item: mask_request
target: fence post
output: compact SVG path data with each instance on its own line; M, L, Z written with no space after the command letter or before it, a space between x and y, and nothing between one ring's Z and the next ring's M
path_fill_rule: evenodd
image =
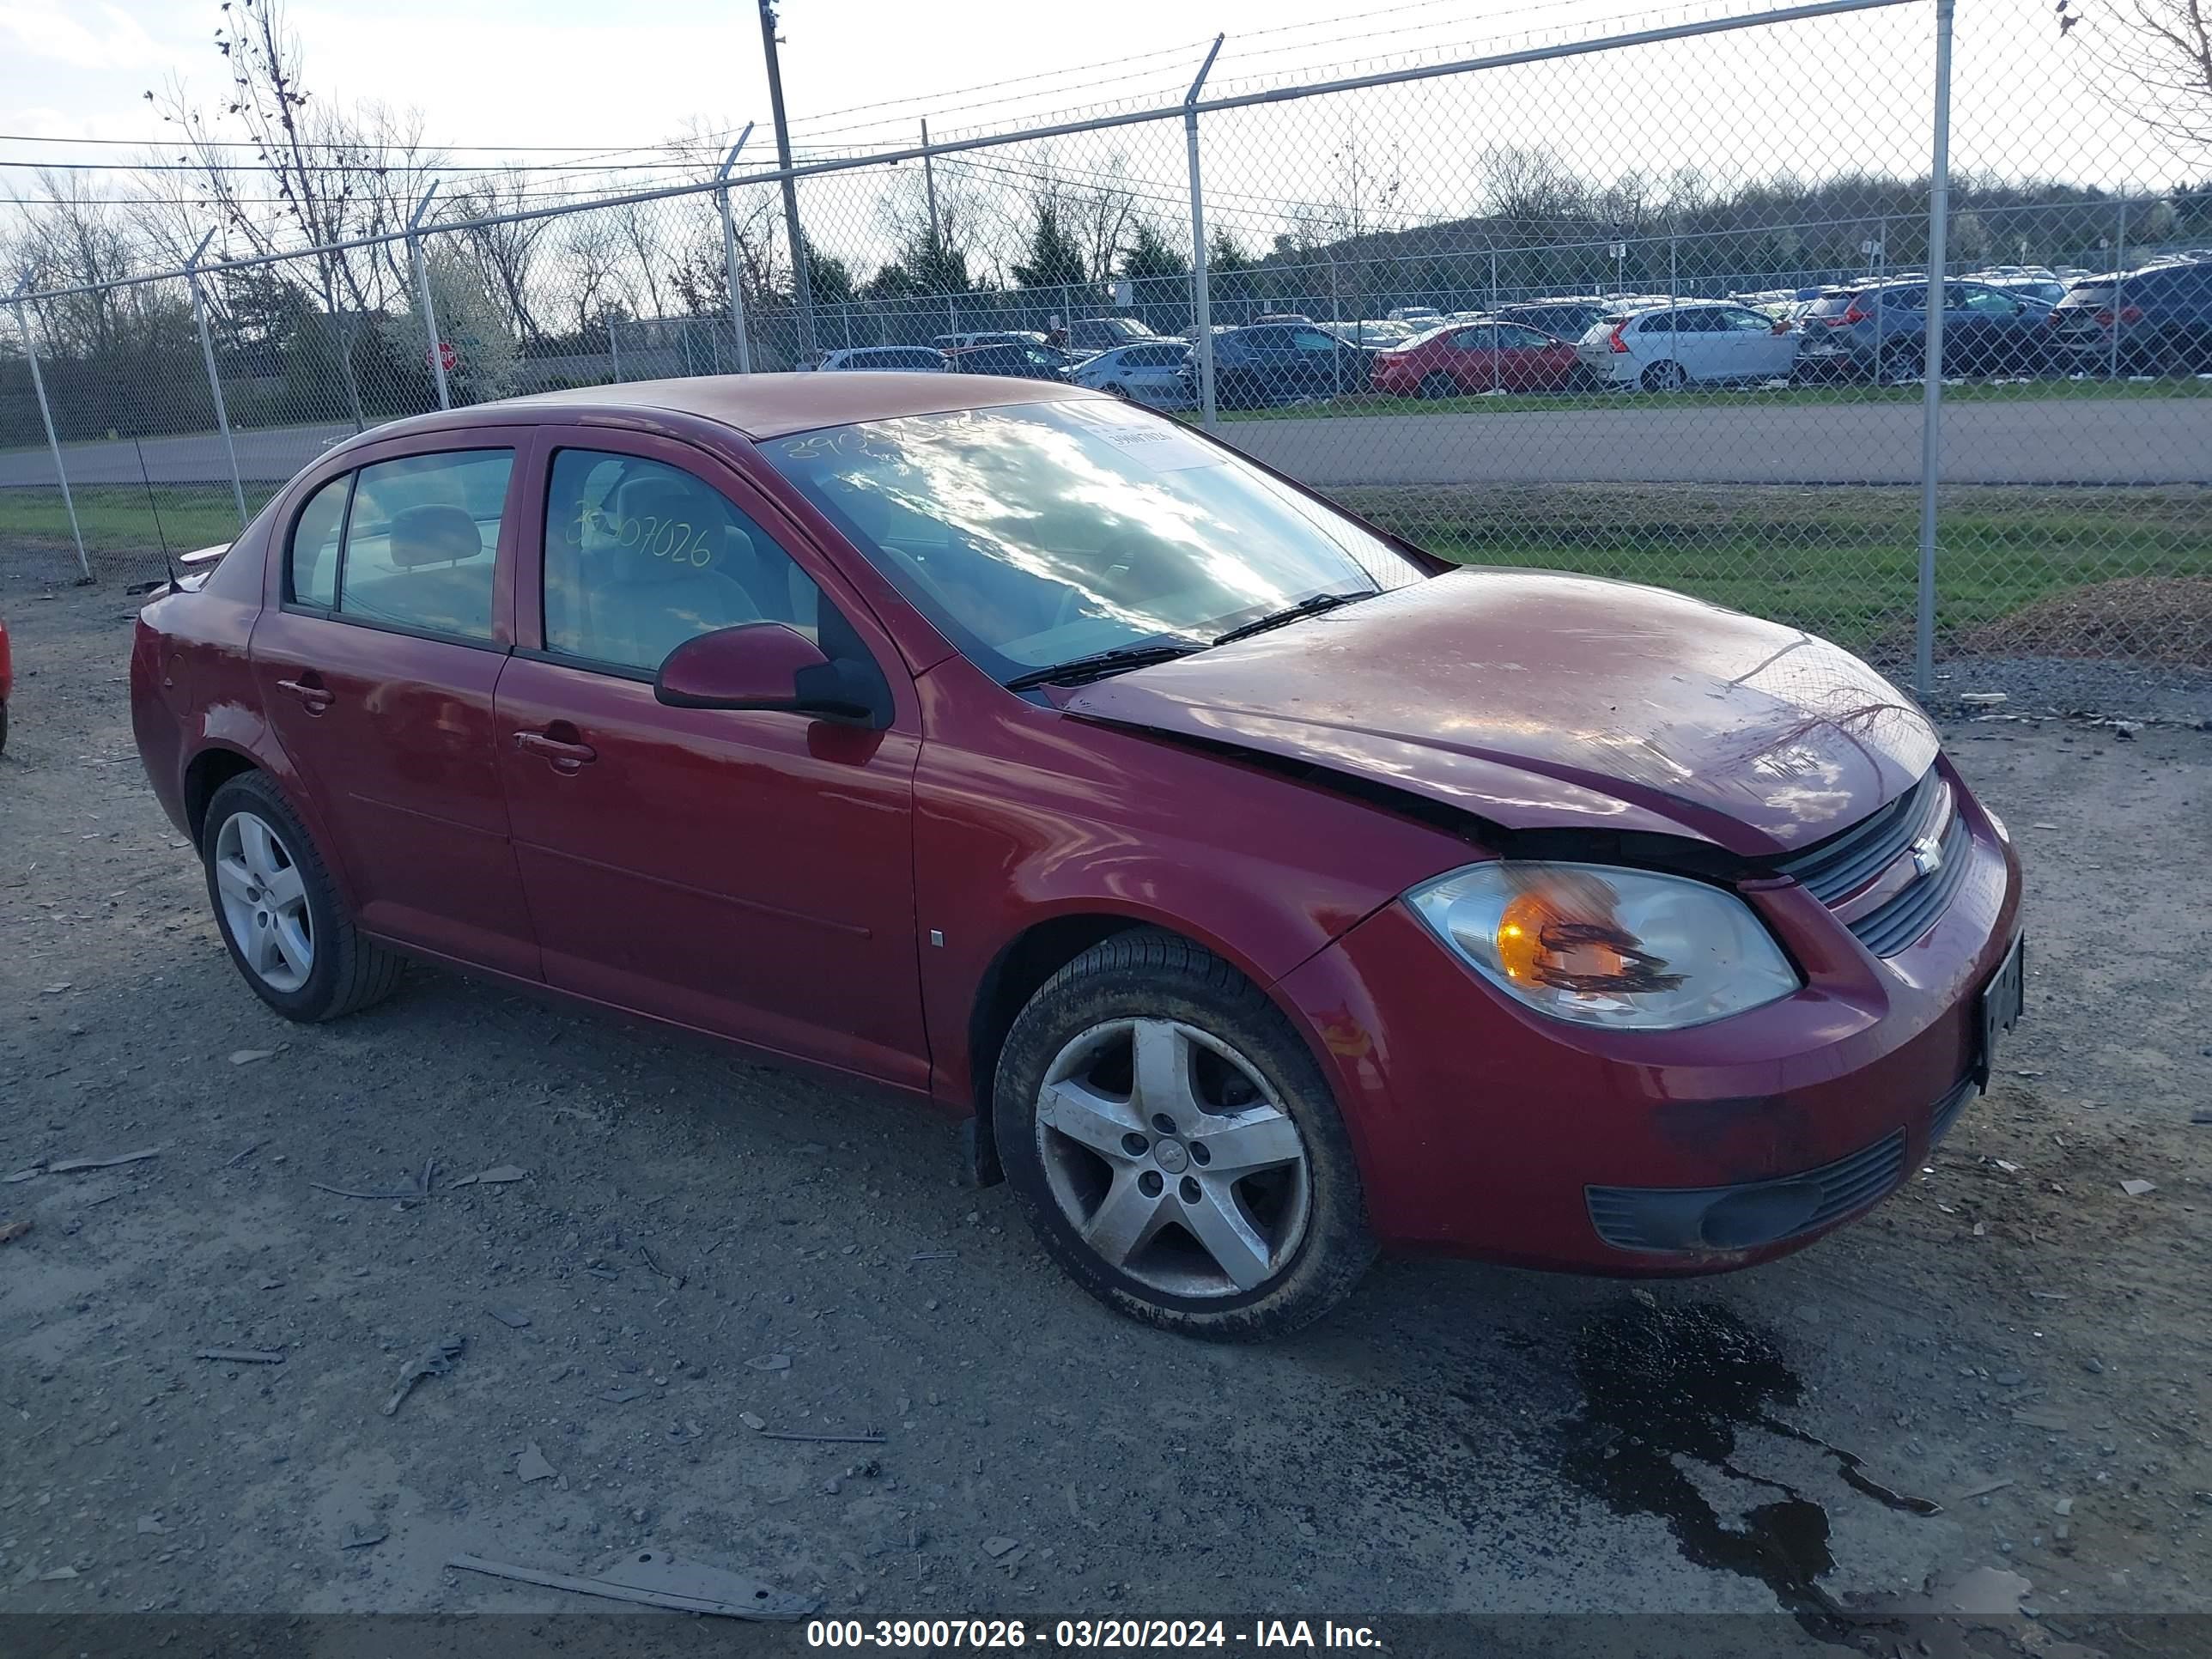
M1954 0L1937 0L1928 253L1929 263L1925 340L1923 356L1923 419L1915 649L1915 690L1923 699L1932 694L1934 635L1936 612L1936 549L1941 448L1941 411L1943 376L1943 324L1947 263L1949 124Z
M425 322L428 355L434 378L440 409L451 409L448 384L433 299L419 237L420 224L439 185L434 179L416 206L408 223L407 241L417 297Z
M2119 352L2124 292L2122 272L2126 262L2125 247L2126 244L2127 203L2124 198L2118 207L2117 238L2114 246L2112 296L2109 305L2113 317L2108 367L2108 377L2118 380L2119 373Z
M226 453L242 532L248 520L237 454L210 336L199 271L199 263L216 232L208 232L185 266L192 297L196 326L209 379L215 412Z
M66 513L69 519L83 581L91 582L93 577L67 477L62 451L48 403L22 296L29 285L27 275L17 285L11 296L36 398L48 440Z
M1185 100L1184 108L1193 240L1193 300L1195 335L1194 344L1202 426L1210 430L1216 427L1218 413L1215 382L1206 242L1204 227L1197 101L1205 82L1226 37L1218 33Z
M750 352L743 301L741 272L727 179L754 126L749 121L722 163L717 175L723 186L717 194L722 230L731 315L735 333L738 373L751 373Z

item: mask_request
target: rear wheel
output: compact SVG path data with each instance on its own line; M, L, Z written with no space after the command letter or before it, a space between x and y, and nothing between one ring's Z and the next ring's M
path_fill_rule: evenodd
M1670 392L1682 390L1688 383L1688 374L1680 364L1672 361L1663 361L1650 365L1643 371L1640 382L1644 390L1654 392Z
M1881 356L1879 378L1882 383L1899 385L1919 382L1924 379L1925 355L1923 342L1911 341L1894 343L1885 349Z
M1419 394L1424 399L1437 400L1456 396L1459 389L1449 375L1439 371L1431 373L1424 378L1419 385Z
M995 1079L994 1132L1002 1165L1035 1232L1060 1265L1089 1292L1118 1310L1165 1328L1210 1338L1243 1340L1288 1333L1320 1316L1351 1291L1374 1255L1356 1164L1325 1078L1309 1048L1265 994L1213 954L1175 936L1148 929L1109 939L1065 968L1033 997L1009 1033Z
M2191 350L2188 341L2178 332L2164 337L2153 347L2151 362L2154 373L2166 378L2181 378L2192 374L2197 369L2198 354Z
M402 959L357 932L304 825L264 775L249 771L222 785L210 804L201 840L210 896L224 942L249 985L271 1008L294 1020L313 1023L340 1018L382 999L398 984Z
M1110 395L1125 401L1131 401L1132 394L1126 386L1117 381L1109 381L1104 388Z

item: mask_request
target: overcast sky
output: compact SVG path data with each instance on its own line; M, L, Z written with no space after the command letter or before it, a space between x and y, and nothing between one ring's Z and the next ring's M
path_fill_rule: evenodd
M1925 1L1893 10L1261 111L1208 125L1207 167L1224 212L1261 239L1292 202L1340 196L1344 147L1352 141L1400 184L1392 212L1411 219L1467 210L1474 157L1488 145L1549 145L1588 174L1697 167L1719 185L1781 171L1925 171L1933 4ZM1229 34L1216 88L1300 79L1773 7L1756 0L1705 0L1660 9L1639 0L1447 0L1346 10L1322 0L1127 0L1087 8L1019 0L787 0L782 15L786 97L801 149L905 141L925 114L937 134L1035 122L1085 106L1179 96L1214 31ZM566 158L528 145L630 150L694 125L730 129L757 118L757 154L770 153L757 14L739 0L665 0L622 8L574 0L391 0L347 6L298 0L289 9L318 96L416 107L458 166L484 167L501 156L548 168ZM0 0L0 133L137 140L160 130L142 92L176 74L210 100L222 82L214 0ZM2184 169L2088 92L2045 0L1960 0L1954 158L1966 170L2162 187ZM1101 168L1115 156L1166 198L1182 179L1182 134L1170 123L1060 146L1059 162ZM0 160L131 160L133 151L0 141ZM29 175L9 167L0 179L17 196Z

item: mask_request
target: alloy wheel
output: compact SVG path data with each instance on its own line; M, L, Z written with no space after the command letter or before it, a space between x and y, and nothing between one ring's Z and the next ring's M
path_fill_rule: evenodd
M1289 1266L1305 1235L1312 1207L1307 1150L1296 1124L1252 1063L1223 1040L1184 1022L1164 1018L1125 1018L1093 1026L1065 1045L1047 1070L1034 1112L1038 1152L1052 1196L1079 1237L1106 1264L1155 1291L1186 1297L1227 1297L1255 1291Z
M224 821L216 837L214 866L217 890L229 933L247 968L274 990L295 993L306 984L314 967L313 925L301 873L281 837L267 822L250 811L239 811Z

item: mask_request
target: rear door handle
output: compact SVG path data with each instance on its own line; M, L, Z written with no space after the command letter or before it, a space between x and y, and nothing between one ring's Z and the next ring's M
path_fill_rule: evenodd
M335 702L334 695L310 674L302 679L281 679L276 682L277 688L297 698L311 714L320 714Z
M559 770L571 772L596 759L596 750L586 743L562 741L541 732L524 731L514 733L514 739L519 750L544 756Z

